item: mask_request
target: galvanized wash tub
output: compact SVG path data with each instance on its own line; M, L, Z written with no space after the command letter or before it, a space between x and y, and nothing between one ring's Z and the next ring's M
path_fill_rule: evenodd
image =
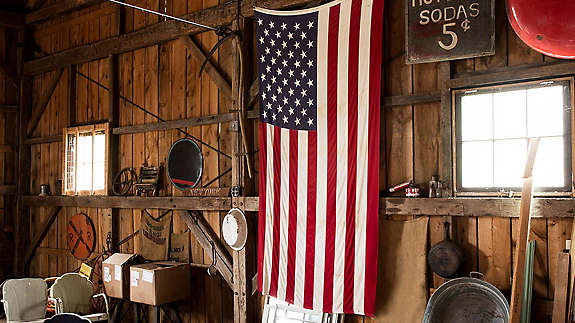
M480 279L474 278L457 278L449 281L441 285L429 299L422 323L507 323L509 320L509 315L510 311L508 302L500 291L492 285Z

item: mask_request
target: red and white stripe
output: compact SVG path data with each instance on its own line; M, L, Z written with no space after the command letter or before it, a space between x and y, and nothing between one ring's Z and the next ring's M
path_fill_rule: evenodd
M260 215L259 219L258 282L261 292L303 307L330 313L374 314L377 261L379 130L379 111L380 107L383 0L340 0L315 8L293 12L281 12L257 9L262 12L276 15L318 12L317 111L317 131L301 131L284 129L260 122Z

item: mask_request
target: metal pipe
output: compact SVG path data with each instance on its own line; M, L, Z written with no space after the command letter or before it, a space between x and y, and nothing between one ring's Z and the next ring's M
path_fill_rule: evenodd
M172 16L155 11L130 4L121 1L115 0L106 0L108 1L135 9L145 12L153 14L166 18L193 25L199 27L210 30L214 31L218 31L217 30L216 28L205 25L190 21L180 18Z

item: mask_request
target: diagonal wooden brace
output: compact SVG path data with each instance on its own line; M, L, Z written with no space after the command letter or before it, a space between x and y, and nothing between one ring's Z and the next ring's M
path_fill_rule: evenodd
M232 290L234 289L233 278L233 266L232 259L215 234L201 213L194 213L187 211L180 211L179 214L202 247L211 258L215 254L216 260L212 259L215 267L222 276Z
M27 125L27 136L31 137L38 124L55 90L63 73L63 69L58 69L60 70L56 71L52 78L51 78L46 91L37 101L35 105Z
M232 89L230 84L227 79L223 76L223 72L211 61L196 42L191 36L184 36L179 39L186 45L186 47L189 49L192 56L197 62L201 64L207 59L207 61L205 68L206 73L207 73L216 85L228 99L232 99Z

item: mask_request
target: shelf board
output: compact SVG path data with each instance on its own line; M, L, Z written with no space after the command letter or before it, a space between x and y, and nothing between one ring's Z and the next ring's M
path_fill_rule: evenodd
M32 207L51 207L55 206L70 207L103 208L136 209L163 209L186 210L213 211L228 211L231 207L231 197L145 197L131 196L127 197L115 196L47 196L43 197L37 196L23 196L23 204Z

